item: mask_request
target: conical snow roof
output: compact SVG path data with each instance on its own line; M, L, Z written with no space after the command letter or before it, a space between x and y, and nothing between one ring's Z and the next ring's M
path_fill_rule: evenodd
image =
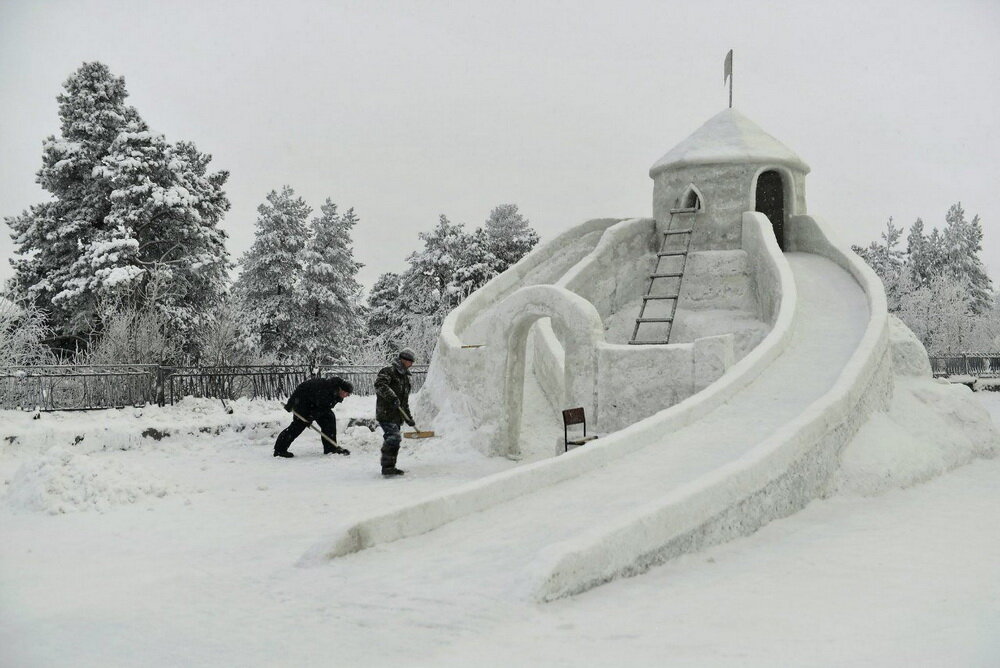
M714 116L692 134L672 149L652 166L649 173L651 177L669 168L694 164L749 163L763 162L780 164L808 173L811 169L791 150L735 109L729 108Z

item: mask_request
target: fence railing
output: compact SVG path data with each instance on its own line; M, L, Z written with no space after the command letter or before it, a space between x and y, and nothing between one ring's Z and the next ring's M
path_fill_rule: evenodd
M374 381L380 366L364 365L327 365L316 367L304 365L252 365L219 367L136 365L40 365L34 366L0 367L0 409L83 410L154 404L172 404L186 396L233 400L244 397L254 399L286 399L295 387L307 378L315 376L339 376L354 383L355 394L366 395L374 393ZM410 369L414 392L420 388L426 375L427 366L415 366Z
M1000 377L1000 353L962 353L951 355L930 357L932 372L935 377L952 376L971 376L979 378L995 378Z

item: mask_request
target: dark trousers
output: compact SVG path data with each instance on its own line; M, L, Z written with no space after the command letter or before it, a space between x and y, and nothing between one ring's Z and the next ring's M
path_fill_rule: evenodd
M301 420L293 416L293 422L281 432L277 438L274 448L275 452L287 452L293 441L307 428L309 423ZM336 420L332 411L326 410L312 413L302 413L302 417L316 422L323 433L336 442ZM333 446L321 437L324 453Z
M400 446L401 438L400 429L401 425L397 423L385 422L378 422L383 431L384 440L381 450L381 466L383 470L390 469L395 467Z

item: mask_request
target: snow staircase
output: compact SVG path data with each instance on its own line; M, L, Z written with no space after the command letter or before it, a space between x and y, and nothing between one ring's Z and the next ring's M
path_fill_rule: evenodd
M669 343L688 256L695 218L699 211L698 207L671 209L670 216L649 282L646 293L643 298L629 345L653 345ZM644 325L645 338L639 339L640 328ZM676 220L681 223L683 229L673 229ZM660 285L666 286L664 292L655 292ZM650 314L645 313L650 307ZM673 242L680 239L680 243Z

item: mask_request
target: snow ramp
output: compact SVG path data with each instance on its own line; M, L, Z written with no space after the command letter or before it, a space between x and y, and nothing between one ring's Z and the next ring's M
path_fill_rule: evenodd
M839 452L874 410L884 408L891 393L891 360L884 292L875 274L852 253L830 241L818 223L808 216L790 217L784 255L765 232L767 223L759 213L744 214L744 234L766 240L780 287L780 304L772 331L759 346L706 389L680 403L564 456L525 465L350 525L314 547L302 560L304 566L334 559L339 569L400 569L405 562L426 564L426 577L447 579L447 588L461 583L471 596L505 596L513 593L543 601L578 593L619 576L637 573L678 555L753 532L771 520L791 514L821 494L838 461ZM432 565L445 560L447 566L438 574Z

